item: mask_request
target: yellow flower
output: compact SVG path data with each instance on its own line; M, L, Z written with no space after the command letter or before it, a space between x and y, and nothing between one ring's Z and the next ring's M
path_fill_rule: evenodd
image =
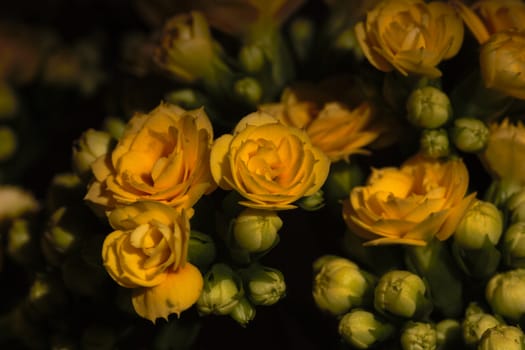
M164 26L160 39L161 43L156 49L153 57L155 61L159 66L173 74L174 77L184 82L192 83L202 79L215 79L216 72L221 71L227 71L228 69L220 58L221 52L218 45L213 41L208 24L202 13L194 11L189 13L179 14L169 19Z
M173 207L191 208L202 195L213 190L214 186L209 167L209 155L213 138L213 132L211 124L203 109L187 111L174 105L162 103L148 114L138 113L132 118L118 143L112 152L97 159L92 165L95 179L90 185L85 199L108 210L120 205L129 204L139 200L151 200L161 202Z
M454 57L462 45L464 30L461 19L449 4L437 1L426 3L422 0L387 0L381 2L373 9L367 13L366 22L359 22L355 27L356 36L363 52L372 65L381 71L388 72L395 69L405 75L412 73L432 77L440 77L442 72L436 67L442 60Z
M279 26L304 3L304 0L223 0L219 1L213 0L191 0L190 6L195 9L203 12L212 26L226 33L238 36L243 36L255 26L269 24Z
M283 125L270 115L262 112L256 112L247 116L240 121L232 134L226 134L217 139L214 144L210 155L211 171L214 179L220 187L227 190L234 189L247 200L239 202L245 206L258 209L280 210L296 208L292 203L305 196L313 195L320 189L327 177L330 163L329 159L317 148L312 145L306 133L299 129Z
M110 276L120 285L127 288L146 287L151 287L163 282L169 269L176 270L186 263L187 254L190 231L189 219L192 209L178 211L161 203L144 201L115 209L109 216L109 223L115 230L105 238L102 250L103 263Z
M148 288L138 288L133 291L132 298L132 303L136 312L142 317L148 319L153 322L158 318L163 318L167 320L169 315L173 313L180 317L180 313L195 304L201 293L203 286L203 279L199 270L189 262L183 266L176 270L169 269L166 274L166 278L158 285Z
M520 99L525 99L525 31L521 32L510 30L497 33L491 36L489 40L482 45L480 53L480 63L481 73L486 87L500 91L507 95Z
M525 4L520 0L482 0L475 3L469 7L464 4L459 0L453 0L452 3L459 13L467 26L479 43L482 44L486 42L492 34L511 29L520 30L525 29Z
M281 96L281 102L260 105L259 110L272 115L285 125L305 129L313 145L321 149L333 162L345 159L347 162L352 154L368 154L363 148L377 139L382 130L376 126L372 126L374 114L371 105L367 102L361 102L357 108L352 109L339 102L328 102L333 100L327 91L331 87L327 80L323 85L327 90L319 89L309 84L297 84L286 89Z
M515 124L511 124L507 118L500 123L492 123L489 128L489 137L485 150L479 155L485 167L494 178L500 180L519 186L525 185L525 126L519 121Z
M447 239L453 232L475 197L475 193L465 197L468 185L468 170L460 159L444 161L429 159L417 155L408 160L399 168L390 167L381 169L374 169L365 186L355 187L350 194L349 199L344 202L343 209L343 216L350 230L367 240L366 245L396 244L419 245L424 245L434 237L443 240Z

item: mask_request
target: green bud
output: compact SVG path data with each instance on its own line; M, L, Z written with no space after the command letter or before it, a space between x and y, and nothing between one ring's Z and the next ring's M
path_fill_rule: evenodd
M88 129L73 143L72 158L72 163L75 173L81 178L87 181L92 176L91 165L95 160L109 152L112 146L112 138L109 133L92 129Z
M464 152L473 153L481 151L485 146L487 142L489 134L488 128L484 122L475 118L459 118L454 121L454 125L451 130L451 139L455 146L460 150Z
M438 349L444 349L442 350L451 349L455 349L462 345L462 331L460 322L454 319L444 319L437 323L435 327L436 331Z
M285 296L286 286L283 275L279 270L257 264L252 264L249 268L240 270L239 273L242 277L244 284L246 293L250 301L255 305L272 305L276 303Z
M261 85L257 79L250 77L246 77L236 81L234 84L234 91L236 96L240 97L242 101L250 105L257 105L260 101L263 93Z
M0 82L0 120L7 119L11 118L17 112L18 106L18 101L15 93L11 87L5 82Z
M387 323L381 321L372 313L368 311L358 309L354 309L343 316L339 322L338 330L340 335L347 343L356 348L361 349L367 349L389 338L394 333L394 327Z
M274 246L278 238L278 232L281 228L283 224L277 213L273 211L254 209L249 208L242 211L233 222L233 237L237 246L251 253L262 252L267 250Z
M365 305L371 302L376 279L373 275L359 269L358 265L347 259L329 255L325 255L317 259L313 265L315 275L313 285L313 296L317 306L322 310L335 315L340 315L350 310L351 308Z
M426 288L422 279L417 275L411 272L403 270L394 270L381 275L374 292L374 305L375 309L386 314L391 314L407 318L419 319L426 316L431 311L432 305L426 295Z
M17 136L13 130L9 127L5 126L0 126L0 162L5 161L11 158L15 153L17 149L18 145Z
M506 207L510 213L511 222L514 223L518 222L525 221L525 189L520 189L509 197L508 201L505 203Z
M109 350L114 349L117 342L117 336L115 332L107 325L102 325L94 324L87 327L84 331L82 335L81 341L82 345L82 349L87 350Z
M479 200L476 200L470 207L459 222L454 235L454 240L462 249L482 249L487 239L493 245L497 244L502 234L503 228L503 215L497 207L491 203Z
M518 222L509 226L506 230L503 236L502 243L502 250L503 260L507 266L515 268L525 268L525 222Z
M462 322L461 326L462 330L463 340L466 345L473 346L477 344L481 338L484 333L489 329L501 324L500 320L492 315L487 313L482 312L480 313L475 313L467 314Z
M400 339L401 345L403 350L435 350L437 347L437 332L434 326L428 323L416 322L409 321L403 328L401 334Z
M34 236L31 231L31 222L26 219L18 218L12 222L7 234L7 242L6 251L10 258L20 264L25 265L31 264L37 260L38 254L38 246Z
M484 199L491 202L498 207L504 207L512 195L521 191L522 187L520 183L515 181L506 181L503 179L493 179L493 180L486 191L484 195Z
M450 152L450 148L449 141L447 133L445 129L426 129L422 131L420 138L420 148L423 154L429 157L434 158L439 158L448 156Z
M172 104L178 105L184 108L189 110L196 109L208 104L207 98L201 93L193 89L187 88L182 88L184 89L179 89L168 92L164 97L166 101Z
M425 128L437 128L445 124L450 118L452 114L452 108L448 96L439 89L432 86L426 86L412 91L408 98L406 106L408 114L407 117L410 123L418 127Z
M324 194L322 190L318 190L317 192L312 195L303 197L297 201L298 206L302 208L304 210L310 211L314 211L318 210L323 207L324 207L325 204L324 199Z
M266 62L265 54L263 50L260 46L256 45L244 45L239 52L239 56L238 58L243 68L247 72L252 73L256 73L262 70Z
M188 244L188 260L193 264L197 266L202 271L207 269L216 258L216 248L214 240L211 236L195 230L191 230L189 243Z
M291 21L289 28L289 35L293 49L298 58L303 61L307 59L312 47L314 41L315 35L315 26L314 22L310 19L304 17L300 17Z
M237 304L233 309L229 315L243 327L246 327L250 321L254 319L256 314L256 310L254 306L250 302L247 298L243 297Z
M482 336L478 346L478 350L497 350L501 349L508 350L521 350L525 349L525 337L521 329L514 326L500 325L487 330Z
M210 314L225 315L230 314L237 304L242 299L244 292L241 278L226 264L219 263L213 265L204 277L204 283L203 290L200 297L197 302L197 307L200 314Z
M525 312L525 269L516 269L496 274L488 281L485 291L486 299L495 314L497 314L514 321L518 321Z
M364 175L362 170L355 162L349 163L342 161L330 164L330 171L326 180L323 186L323 190L326 198L332 202L337 202L342 199L346 199L349 195L351 189L355 186L363 183L364 179Z
M38 274L32 284L29 290L28 301L32 307L42 315L47 316L63 311L67 304L67 295L61 282L52 276L48 275Z
M119 140L125 130L126 124L121 118L108 116L110 117L105 117L102 123L102 129L103 131L108 133L113 139L118 140Z

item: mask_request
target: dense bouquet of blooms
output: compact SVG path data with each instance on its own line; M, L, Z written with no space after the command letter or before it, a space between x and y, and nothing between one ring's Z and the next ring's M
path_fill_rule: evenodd
M518 0L441 1L407 0L270 0L180 0L135 0L131 13L143 25L65 42L54 27L38 28L14 21L0 22L0 270L1 281L0 344L14 348L51 349L184 349L209 347L206 330L228 320L229 347L246 347L241 334L257 335L257 316L275 310L304 320L305 333L317 331L307 342L324 349L525 349L525 115L525 2ZM262 340L260 347L300 348L304 338ZM61 142L48 142L52 138L64 139L63 158L41 163ZM48 182L35 183L30 174L47 168ZM298 327L288 322L279 327Z

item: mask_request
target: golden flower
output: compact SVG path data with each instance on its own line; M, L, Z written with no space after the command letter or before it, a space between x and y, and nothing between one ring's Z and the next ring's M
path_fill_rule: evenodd
M192 12L175 15L167 21L161 34L160 44L156 49L154 53L154 60L161 67L172 74L176 78L184 82L192 83L202 79L214 79L217 71L229 71L220 57L221 53L219 47L214 41L211 35L209 26L205 18L201 12L192 11Z
M173 313L179 316L181 312L187 309L197 302L203 287L203 279L199 270L193 264L187 263L183 266L176 270L170 269L166 272L166 277L160 284L147 288L138 288L133 291L132 298L132 303L136 312L142 317L148 319L153 322L158 318L163 318L167 320L169 315Z
M480 155L483 164L489 173L495 178L499 180L504 180L519 186L525 185L525 126L519 121L515 124L510 123L507 118L500 123L492 123L489 127L489 135L486 147Z
M211 171L214 179L220 187L227 190L234 189L247 200L239 202L245 206L258 209L280 210L296 208L292 203L305 196L313 195L320 189L327 177L330 163L329 159L324 155L322 151L312 145L306 133L299 129L283 125L270 115L262 112L255 112L243 118L237 125L233 134L226 134L217 139L214 144L210 155Z
M469 178L467 169L460 159L441 161L433 159L426 159L419 154L407 160L400 168L389 167L380 169L374 169L365 186L355 187L351 192L349 198L343 205L343 216L350 230L367 240L366 245L396 244L419 245L424 245L434 237L443 240L447 239L453 232L475 197L475 193L465 197Z
M480 67L485 86L502 92L507 95L520 99L525 99L525 32L511 31L504 31L492 35L489 40L482 45L480 53Z
M108 210L120 205L129 204L139 200L151 200L161 202L173 207L191 208L202 195L213 190L214 186L209 167L209 155L213 138L212 126L203 109L188 111L174 105L162 103L148 114L138 113L130 120L125 131L113 151L97 159L92 165L95 179L90 185L85 199Z
M485 43L489 38L493 34L510 29L521 30L525 29L525 4L520 0L482 0L475 3L469 7L464 4L459 0L454 0L451 2L463 19L466 25L480 44Z
M373 9L367 13L366 21L357 23L355 30L357 39L363 52L372 65L382 71L388 72L395 69L405 75L411 73L434 77L441 77L441 71L436 66L443 60L453 57L460 49L463 39L464 28L461 19L449 4L437 1L426 3L422 0L387 0L381 2Z
M188 245L190 232L189 219L192 209L178 211L164 204L156 202L143 201L115 209L108 217L110 225L116 230L106 237L102 250L103 263L110 276L120 285L127 288L146 287L151 287L163 282L169 269L176 270L186 263Z

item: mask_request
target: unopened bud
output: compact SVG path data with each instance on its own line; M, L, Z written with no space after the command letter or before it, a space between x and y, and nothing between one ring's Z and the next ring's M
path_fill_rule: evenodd
M273 247L278 239L278 231L282 228L283 222L276 213L272 211L255 209L248 208L242 211L234 221L233 226L233 237L236 243L239 247L252 253L265 251Z
M201 314L210 314L225 315L230 314L242 298L244 294L241 278L227 265L222 263L213 265L204 277L204 286L200 297L197 302L197 308Z
M243 297L237 304L233 309L229 315L242 326L246 327L248 323L254 319L256 314L256 310L254 306L250 302L247 298Z
M482 151L487 142L489 134L489 130L483 121L475 118L459 118L454 121L454 125L451 131L451 139L455 146L460 150L464 152L472 153Z
M391 325L378 319L374 314L368 311L358 309L354 309L343 316L339 322L338 331L342 338L349 344L359 349L367 349L385 340L392 335L394 331L394 327Z
M434 158L439 158L448 156L450 152L450 146L449 142L448 135L445 129L426 129L421 133L420 140L420 147L423 154L429 157Z
M445 124L450 118L452 114L452 110L450 101L447 95L437 88L430 86L426 86L412 91L407 101L408 120L415 126L423 128L438 128Z
M286 286L283 275L279 270L257 264L252 264L249 268L240 270L239 273L242 277L244 284L246 294L251 302L256 305L272 305L276 303L285 296Z

